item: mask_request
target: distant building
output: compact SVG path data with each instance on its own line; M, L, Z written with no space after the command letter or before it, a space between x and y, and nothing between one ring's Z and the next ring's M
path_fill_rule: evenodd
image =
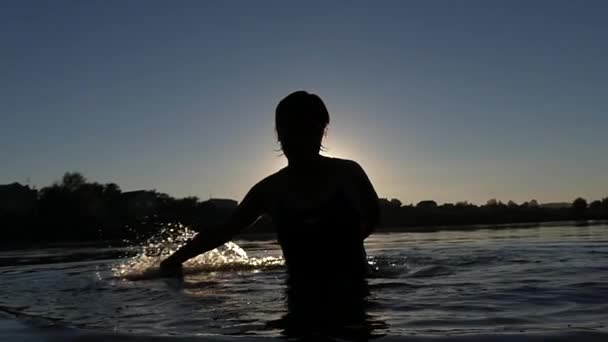
M127 211L138 219L144 218L149 215L150 215L158 208L159 204L158 194L154 191L144 190L139 190L135 191L123 192L121 195L125 202Z
M238 206L238 202L234 200L230 199L212 199L200 203L200 211L198 212L199 216L198 218L200 223L204 225L208 225L221 223L226 221L232 214Z
M24 215L33 210L36 206L37 194L37 190L31 189L29 186L18 183L11 183L13 184L0 185L0 214Z
M425 200L417 203L416 207L419 208L435 208L437 207L437 203L435 201L431 200Z
M212 198L207 201L208 202L213 205L216 209L223 210L231 210L236 209L237 205L238 207L238 202L234 200L230 199L220 199Z

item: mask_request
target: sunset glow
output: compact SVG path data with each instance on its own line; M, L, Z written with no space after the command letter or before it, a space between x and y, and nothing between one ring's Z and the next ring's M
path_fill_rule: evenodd
M0 159L7 161L0 170L0 183L21 182L41 187L56 181L65 171L78 171L100 182L116 182L126 190L154 188L176 196L217 196L239 199L261 178L287 164L278 156L273 114L278 101L294 90L303 89L319 95L327 104L331 117L324 155L353 159L363 165L382 197L396 197L407 203L431 198L441 202L469 201L483 203L490 198L523 202L533 198L542 202L570 201L577 197L600 198L606 194L608 168L606 131L608 127L606 88L606 44L598 44L608 33L603 15L607 7L601 2L579 6L473 3L469 5L389 2L382 5L307 3L299 6L294 20L291 5L274 2L228 6L193 2L171 7L156 5L103 6L99 3L40 3L32 8L15 2L2 8L3 41L2 112ZM581 35L572 35L573 24Z

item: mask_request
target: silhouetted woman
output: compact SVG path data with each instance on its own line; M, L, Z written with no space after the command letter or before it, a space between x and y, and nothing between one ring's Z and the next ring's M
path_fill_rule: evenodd
M354 161L326 157L319 154L323 138L330 120L327 108L318 96L304 91L298 91L289 95L277 105L275 119L276 129L282 150L288 161L288 166L260 181L247 194L230 219L224 224L201 230L196 237L161 263L161 270L166 274L179 274L182 263L191 258L222 245L263 215L270 215L276 227L278 239L282 249L288 272L287 286L289 317L301 323L323 325L327 319L347 322L361 319L363 300L367 292L365 278L368 268L363 240L368 237L377 223L379 214L377 195L363 169Z

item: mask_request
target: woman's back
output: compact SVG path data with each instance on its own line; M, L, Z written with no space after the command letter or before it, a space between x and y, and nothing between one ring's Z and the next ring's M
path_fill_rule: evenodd
M303 170L294 170L287 167L269 178L266 184L269 188L268 213L273 219L277 230L278 241L281 246L287 267L287 294L290 322L325 322L337 319L355 322L362 319L365 297L368 293L365 278L368 270L368 266L363 242L366 234L362 228L368 215L362 202L362 189L357 189L358 165L351 161L333 158L321 157L314 166Z
M367 270L366 258L361 228L362 220L361 205L356 197L357 189L352 189L355 183L349 181L353 176L353 171L348 164L353 162L335 158L321 157L316 165L305 170L294 171L288 167L275 174L271 183L273 188L268 211L276 226L278 239L286 261L290 283L346 279L350 281L362 278Z

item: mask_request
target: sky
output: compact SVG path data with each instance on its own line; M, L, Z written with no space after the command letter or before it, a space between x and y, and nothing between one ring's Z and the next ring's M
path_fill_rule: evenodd
M0 184L16 181L40 188L60 179L65 171L80 171L91 181L118 183L124 191L150 188L173 195L241 199L253 184L286 165L274 133L274 110L280 99L300 88L320 95L330 111L331 121L325 143L328 155L356 160L366 170L380 196L411 203L431 199L442 202L468 201L481 204L491 198L521 202L537 198L538 202L570 201L579 196L594 200L608 196L608 25L608 2L604 1L331 1L28 1L0 1Z

